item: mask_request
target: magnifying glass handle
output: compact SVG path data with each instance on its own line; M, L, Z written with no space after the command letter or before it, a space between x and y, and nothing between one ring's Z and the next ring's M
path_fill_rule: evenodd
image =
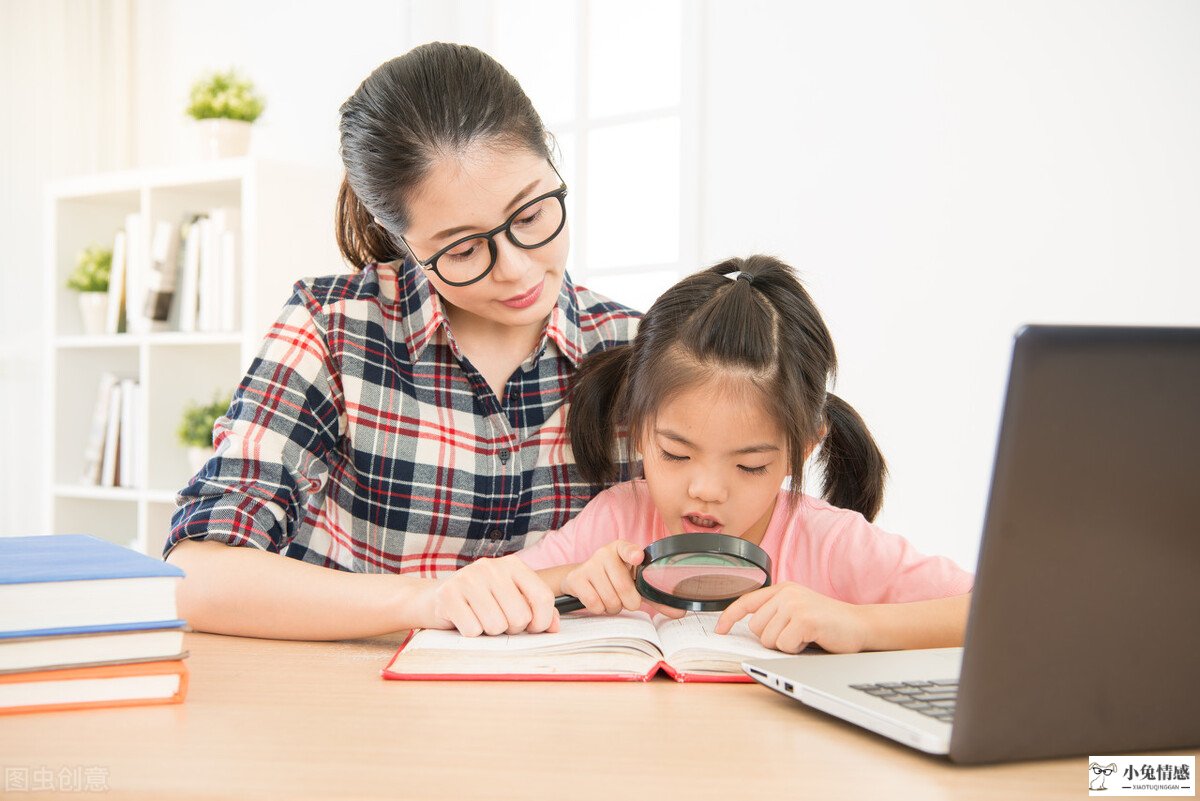
M576 596L567 595L556 596L555 603L555 608L562 614L578 611L584 609L584 605Z

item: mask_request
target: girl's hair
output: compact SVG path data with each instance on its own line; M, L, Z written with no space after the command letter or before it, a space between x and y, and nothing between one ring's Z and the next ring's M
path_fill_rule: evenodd
M817 459L824 472L822 495L831 503L873 519L881 507L886 468L882 454L856 410L828 390L836 374L836 357L832 339L813 301L790 267L771 257L758 255L746 259L734 258L687 277L662 294L642 319L634 341L586 358L573 381L567 427L577 464L584 478L599 484L629 478L619 465L614 446L622 432L630 455L664 403L681 391L702 383L712 386L740 379L749 385L785 433L793 492L802 490L805 455L815 443L822 443ZM725 275L740 272L738 281Z
M421 45L379 66L341 107L340 150L346 173L338 195L335 218L336 238L343 256L355 271L367 263L392 261L405 255L405 250L391 235L405 233L410 222L409 201L437 159L460 154L477 142L501 148L526 149L550 159L548 136L539 115L515 78L493 58L474 47L436 42Z

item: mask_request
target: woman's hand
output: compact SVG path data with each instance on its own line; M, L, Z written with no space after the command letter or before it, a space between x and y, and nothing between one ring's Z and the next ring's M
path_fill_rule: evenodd
M764 646L789 653L798 653L812 642L835 654L862 651L868 640L868 624L866 616L860 607L833 599L791 581L766 587L743 595L722 613L715 627L717 634L728 633L733 624L747 615L752 615L747 625Z
M532 633L558 631L559 618L552 590L532 569L514 555L480 559L435 582L425 593L427 628L456 629L466 636L513 634L525 631Z

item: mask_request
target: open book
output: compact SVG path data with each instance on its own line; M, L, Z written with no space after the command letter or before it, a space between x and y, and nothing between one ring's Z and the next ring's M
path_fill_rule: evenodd
M388 680L616 680L647 681L661 669L678 681L750 682L739 666L746 658L771 658L785 655L762 646L742 619L727 635L716 635L713 630L720 612L690 613L678 620L633 611L610 617L563 617L559 632L467 638L455 631L419 630L407 637L381 675Z

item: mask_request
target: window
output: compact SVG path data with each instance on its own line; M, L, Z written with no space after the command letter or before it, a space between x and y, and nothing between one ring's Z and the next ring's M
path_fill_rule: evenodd
M492 54L518 78L557 141L562 172L571 189L569 204L572 244L568 268L575 281L644 311L664 289L697 267L696 129L694 39L688 33L698 12L679 0L507 0L502 3L466 3L416 7L412 43L443 37L474 44ZM431 12L441 17L429 24Z

